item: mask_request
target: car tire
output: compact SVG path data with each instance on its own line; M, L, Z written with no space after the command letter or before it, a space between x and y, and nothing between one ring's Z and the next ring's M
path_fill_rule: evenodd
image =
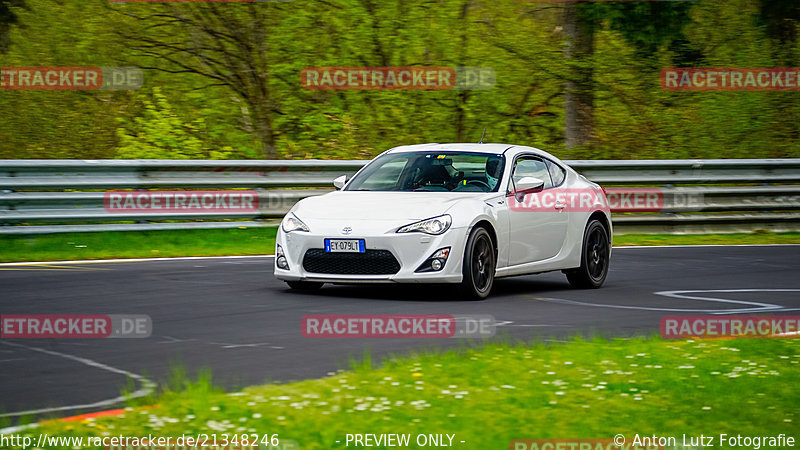
M591 220L585 229L581 251L581 264L579 268L568 270L564 272L569 282L574 288L585 289L591 289L598 288L602 286L607 276L610 259L610 243L607 228L598 220Z
M287 281L286 283L291 289L301 291L312 291L320 289L324 283L319 282L303 281Z
M466 244L462 267L462 273L463 277L461 285L462 294L469 300L481 300L487 298L491 291L494 280L496 265L496 255L493 242L487 230L482 227L476 227L471 232Z

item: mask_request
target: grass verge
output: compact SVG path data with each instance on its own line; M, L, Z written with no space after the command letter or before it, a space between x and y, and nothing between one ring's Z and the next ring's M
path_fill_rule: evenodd
M277 227L257 228L189 230L66 233L34 235L0 235L0 262L68 260L193 256L254 255L273 253ZM800 244L800 233L778 233L762 232L746 234L676 235L635 234L615 236L614 246L649 245L747 244Z
M761 231L752 233L722 234L684 235L635 234L614 236L614 246L644 246L667 245L756 245L779 244L800 244L800 233L775 233L767 231Z
M160 394L155 408L128 407L123 417L101 418L79 422L54 422L24 433L36 437L40 432L60 436L176 436L203 433L255 434L278 433L281 439L295 440L301 449L344 449L347 433L368 433L437 434L455 434L454 447L466 449L508 448L512 439L610 439L619 432L631 440L635 434L667 436L732 435L755 436L796 435L800 411L796 408L800 395L800 341L788 339L663 341L659 338L605 339L586 340L576 339L566 343L523 345L492 345L437 354L424 354L387 360L377 369L365 363L322 379L252 387L231 394L216 390L207 378Z
M195 256L258 255L274 253L275 243L276 227L189 230L138 231L67 233L32 235L0 235L0 248L4 248L0 255L1 262L27 261L74 260Z

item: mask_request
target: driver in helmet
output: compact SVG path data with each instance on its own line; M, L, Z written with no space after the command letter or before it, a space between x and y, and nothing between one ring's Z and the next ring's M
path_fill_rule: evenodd
M486 168L487 185L488 183L490 190L494 190L497 184L501 174L502 166L502 158L498 156L491 156L487 159L485 168Z

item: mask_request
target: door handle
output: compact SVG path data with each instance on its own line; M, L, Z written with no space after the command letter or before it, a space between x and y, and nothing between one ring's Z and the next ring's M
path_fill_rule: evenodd
M556 202L554 206L555 206L555 209L562 210L565 208L566 208L566 203L560 202Z

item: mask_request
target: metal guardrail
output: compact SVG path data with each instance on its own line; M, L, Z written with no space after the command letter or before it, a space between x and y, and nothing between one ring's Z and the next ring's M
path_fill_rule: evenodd
M342 174L352 175L368 161L358 160L214 161L181 160L0 160L0 233L30 234L75 231L246 227L272 225L299 199L329 191L334 178ZM620 186L623 190L641 187L658 187L663 194L663 206L658 213L621 213L613 216L617 232L665 232L678 233L768 230L781 231L800 230L800 159L748 160L722 160L579 160L566 162L588 178L604 186ZM151 189L256 189L259 197L258 210L253 212L195 213L127 212L123 214L109 212L103 207L104 190L147 190Z

